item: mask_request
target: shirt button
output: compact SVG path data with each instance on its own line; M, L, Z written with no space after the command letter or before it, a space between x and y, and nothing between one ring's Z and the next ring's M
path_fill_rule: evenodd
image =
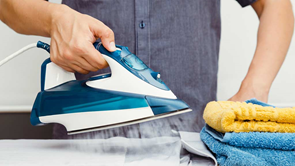
M142 20L141 23L139 25L140 28L143 29L144 29L146 25L145 24Z

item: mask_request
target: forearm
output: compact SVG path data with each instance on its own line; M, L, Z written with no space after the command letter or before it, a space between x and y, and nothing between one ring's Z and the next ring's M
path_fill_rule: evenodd
M43 0L0 0L0 19L11 28L17 32L22 34L33 35L37 35L49 37L50 36L50 32L52 16L54 9L60 5L47 2Z
M258 0L253 6L260 20L260 23L258 32L257 47L252 61L247 74L242 84L241 88L256 88L257 91L261 91L261 93L268 93L272 83L276 76L284 60L288 50L291 40L293 34L294 26L294 17L290 0Z

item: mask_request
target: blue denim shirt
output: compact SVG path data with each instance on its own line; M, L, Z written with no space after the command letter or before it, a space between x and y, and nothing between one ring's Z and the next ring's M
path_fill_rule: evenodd
M189 131L199 131L205 125L202 116L204 107L209 101L216 100L218 61L221 28L220 11L220 0L63 0L63 3L76 10L82 13L87 14L103 22L114 31L116 44L127 46L130 50L138 56L155 71L160 72L163 80L175 94L179 98L188 103L193 110L192 112L174 117L166 118L166 120L182 123L186 125L177 125L175 129ZM257 0L237 0L243 8ZM99 73L91 73L87 75L76 74L78 79L82 79ZM98 72L101 73L107 72L107 68Z

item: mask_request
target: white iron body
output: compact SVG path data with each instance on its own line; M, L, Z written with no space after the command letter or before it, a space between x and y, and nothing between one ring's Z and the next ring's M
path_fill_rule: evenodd
M163 82L158 80L160 75L158 73L155 78L152 74L145 75L144 80L134 73L136 70L128 67L129 63L125 66L119 61L106 54L102 51L103 56L110 66L111 73L95 76L90 79L83 82L76 81L74 73L67 72L52 62L46 63L42 66L45 72L44 79L44 88L38 95L32 110L31 121L33 125L40 125L50 123L58 123L65 126L69 134L74 134L128 125L179 114L191 111L187 105L176 97L170 89L161 88L166 86ZM109 94L110 98L98 99L97 101L90 97L86 100L91 95L95 97L100 95L105 96ZM79 95L79 92L85 96L80 99L69 99L73 96ZM51 107L59 110L51 110L47 107ZM67 105L64 104L71 101L75 101ZM137 63L138 60L131 61L133 63ZM119 52L123 50L117 48ZM141 68L142 62L139 63ZM73 93L72 89L77 92ZM158 108L163 108L163 111ZM130 56L126 54L125 57ZM97 46L99 51L99 46Z

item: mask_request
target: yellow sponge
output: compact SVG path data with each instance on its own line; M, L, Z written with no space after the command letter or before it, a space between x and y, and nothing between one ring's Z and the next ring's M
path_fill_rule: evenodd
M208 103L204 111L203 117L206 123L213 128L218 131L223 133L228 132L250 132L254 131L271 132L291 133L295 133L295 107L291 108L281 108L265 107L251 103L226 101L215 101Z

